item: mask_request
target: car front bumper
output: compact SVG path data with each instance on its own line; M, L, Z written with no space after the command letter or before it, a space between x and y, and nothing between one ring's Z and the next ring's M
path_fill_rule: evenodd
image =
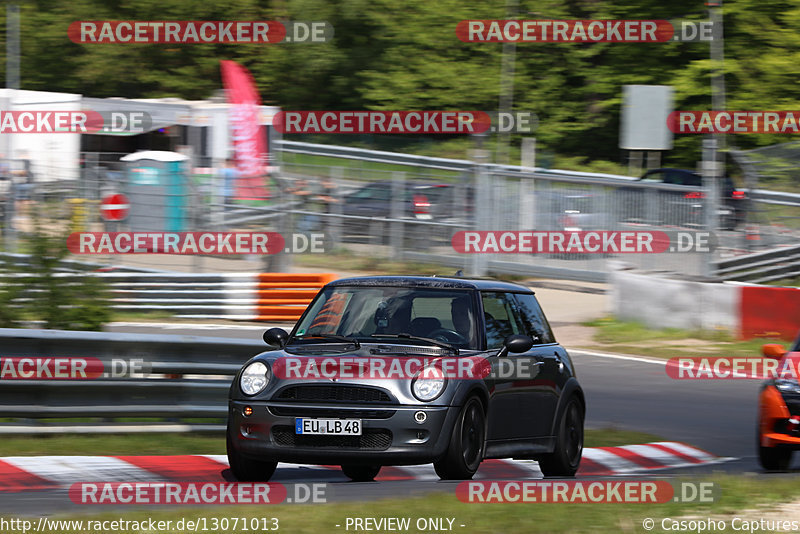
M350 463L392 465L407 465L429 463L443 456L446 451L459 408L446 406L402 405L369 406L348 404L340 405L262 401L229 401L228 428L231 444L237 452L247 457L264 461L299 463ZM295 434L295 421L297 417L358 419L362 422L362 436L338 436L334 435L312 436ZM425 421L420 423L414 418L418 411L425 414ZM243 410L248 405L254 412L249 416L245 416ZM324 409L325 415L319 414Z

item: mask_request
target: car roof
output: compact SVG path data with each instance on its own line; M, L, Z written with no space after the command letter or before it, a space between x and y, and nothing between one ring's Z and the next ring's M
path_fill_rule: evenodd
M376 286L407 287L449 289L464 289L533 293L529 288L521 285L490 279L454 278L432 276L428 277L422 276L369 276L367 277L356 277L340 279L329 283L328 286L361 286L365 287Z
M673 168L659 168L647 170L643 176L649 174L653 174L659 172L663 172L665 171L683 173L685 174L700 175L695 171L687 169Z

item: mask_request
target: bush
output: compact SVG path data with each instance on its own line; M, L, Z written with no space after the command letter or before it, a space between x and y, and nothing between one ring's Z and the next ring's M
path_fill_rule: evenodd
M24 277L0 277L0 327L18 327L22 321L42 321L46 329L100 330L111 317L110 300L105 282L100 278L87 274L58 275L60 262L67 256L66 236L46 232L37 221L34 232L25 237L23 246L30 251L30 265Z

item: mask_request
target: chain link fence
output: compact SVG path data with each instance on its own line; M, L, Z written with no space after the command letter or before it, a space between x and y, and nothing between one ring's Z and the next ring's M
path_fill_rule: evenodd
M259 180L261 195L230 194L223 162L197 161L176 183L177 189L136 197L130 169L120 159L123 154L83 153L79 172L61 176L57 168L37 168L37 176L24 175L24 161L0 162L0 193L3 197L3 248L8 252L20 252L14 237L31 230L34 218L42 219L52 230L87 231L142 231L141 216L110 224L100 217L102 199L112 193L126 193L131 199L131 214L152 213L180 199L180 222L162 230L201 231L272 231L281 233L294 253L265 256L211 256L139 255L96 256L85 259L102 263L191 272L286 271L302 254L315 254L308 245L314 236L320 236L324 251L314 265L335 270L342 258L357 256L441 265L443 274L460 270L472 275L507 274L603 281L617 259L642 269L672 271L689 275L711 275L714 261L739 254L800 243L800 203L771 203L749 190L735 205L729 198L721 202L715 252L668 252L657 254L609 253L499 253L489 249L484 253L464 253L453 247L453 237L463 231L687 231L704 230L705 190L695 187L598 174L545 171L413 156L344 148L335 157L313 158L306 143L301 150L284 142L279 171Z

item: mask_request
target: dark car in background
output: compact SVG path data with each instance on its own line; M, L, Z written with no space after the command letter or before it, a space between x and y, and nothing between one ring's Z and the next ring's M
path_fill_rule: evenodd
M386 276L343 279L329 283L318 293L290 334L276 327L265 332L264 338L273 348L250 359L237 374L230 389L227 437L227 451L232 472L239 480L268 480L279 462L337 464L353 481L373 480L382 466L432 463L441 479L471 479L484 458L535 459L546 476L574 476L582 456L585 398L568 353L556 340L533 292L524 286L496 281L455 278ZM396 378L360 374L356 377L286 375L289 361L304 369L313 357L334 364L355 359L390 358L405 366L413 358L426 358L425 372ZM467 364L477 359L487 364L487 374L451 376L436 369L446 361Z
M606 194L599 191L575 190L563 188L555 188L538 192L533 195L535 219L535 229L545 231L575 231L608 230L614 227L615 219L608 207L606 201Z
M759 415L757 427L757 446L759 461L762 467L767 470L787 470L790 466L793 452L800 449L800 384L797 376L785 371L800 369L800 336L787 351L781 344L767 344L762 347L764 358L778 359L777 376L768 379L762 384L759 396Z
M647 206L646 191L642 189L622 188L624 200L623 214L626 219L660 224L680 226L704 226L704 203L703 180L701 175L691 170L671 168L660 168L647 171L639 180L643 182L659 183L683 186L680 190L657 190L653 209L649 210ZM719 224L722 229L733 230L744 221L747 208L747 193L736 187L730 176L724 176L721 183L722 188L720 202L718 210Z
M415 182L406 182L401 186L398 196L391 181L371 182L342 197L341 214L345 216L343 220L343 231L346 236L355 236L373 239L379 238L388 243L388 226L380 224L383 219L392 219L394 202L399 202L398 217L410 223L406 225L405 236L418 240L421 246L443 229L413 222L450 222L467 219L471 216L473 199L472 188L461 189L449 184L422 184ZM375 232L383 234L376 237Z

